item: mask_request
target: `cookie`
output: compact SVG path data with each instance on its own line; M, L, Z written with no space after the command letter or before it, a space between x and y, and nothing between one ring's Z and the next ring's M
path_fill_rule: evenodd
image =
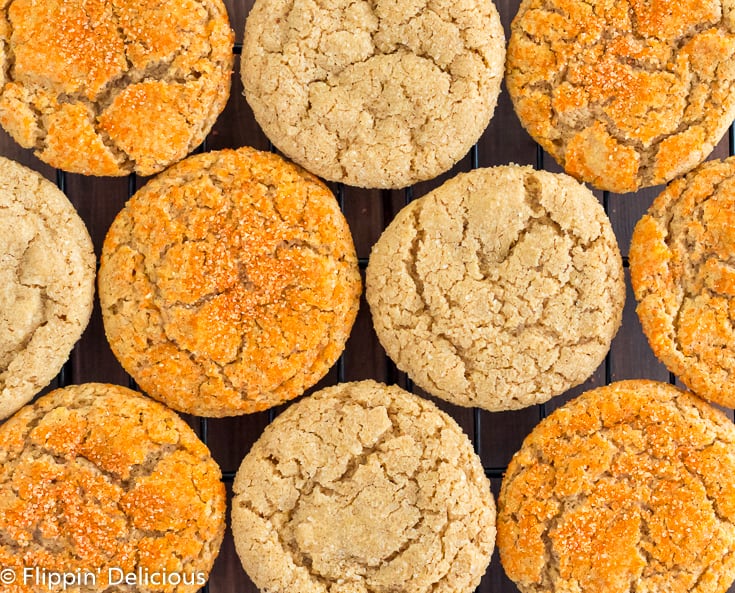
M90 319L93 301L96 262L91 240L84 224L64 194L45 178L13 161L0 157L0 297L0 418L6 418L26 403L55 377L62 367Z
M563 166L566 172L601 189L624 193L667 182L702 163L723 135L735 116L735 94L730 90L735 80L735 0L661 0L657 2L584 0L523 0L512 24L506 67L506 84L520 121L533 138Z
M638 303L637 312L650 345L657 357L691 389L700 396L728 407L735 407L735 332L732 321L735 317L735 270L732 264L732 254L735 249L735 157L726 160L705 163L684 178L674 181L659 195L634 229L629 255L632 286Z
M233 36L222 0L185 0L164 3L150 0L5 0L0 18L0 124L22 147L35 149L35 155L55 168L88 175L122 176L132 172L150 176L184 157L202 142L228 99L233 58Z
M427 392L462 406L477 406L493 411L520 408L545 401L586 380L602 361L621 322L625 293L621 258L609 220L593 194L570 177L513 165L463 173L401 210L373 247L366 275L367 298L379 340L394 363Z
M361 187L398 188L440 175L464 156L486 128L494 110L502 81L505 48L504 33L493 0L414 0L398 3L391 1L256 0L246 22L241 69L245 95L262 130L284 154L320 177Z
M699 399L668 384L639 380L619 382L587 392L547 417L531 432L508 466L498 501L498 548L505 571L523 593L545 592L612 593L667 591L724 593L735 578L735 430L731 421Z
M22 409L0 428L0 563L3 567L3 588L8 591L8 570L15 573L14 593L28 593L60 589L49 584L60 575L67 574L64 589L94 593L126 589L113 587L137 577L135 590L157 593L196 593L206 581L224 534L225 491L219 468L189 426L167 408L124 387L92 383L56 390Z
M271 593L372 591L468 593L476 587L489 562L494 547L495 529L495 508L488 481L468 439L453 420L430 402L396 388L365 380L326 388L290 407L270 424L242 462L233 486L232 528L237 551L244 567L258 589Z
M143 390L177 410L205 416L225 416L260 411L297 396L325 375L342 352L359 307L361 280L350 231L336 201L327 187L311 174L273 154L245 148L192 156L166 171L137 192L113 222L103 246L98 283L105 330L113 352Z

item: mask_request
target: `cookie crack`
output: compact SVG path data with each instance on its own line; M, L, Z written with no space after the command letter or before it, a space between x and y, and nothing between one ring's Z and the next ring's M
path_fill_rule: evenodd
M7 36L3 36L3 38L0 42L5 53L5 58L3 66L3 76L2 85L3 87L9 81L13 80L14 76L15 62L15 53L11 44L10 41L13 32L13 28L10 16L10 9L15 0L5 3L3 10L3 15L7 29Z
M209 104L209 110L206 118L202 119L200 124L192 135L192 138L186 150L187 154L191 152L202 139L203 133L208 126L208 122L213 121L224 106L224 102L212 101ZM206 30L211 30L211 25L219 20L221 13L210 0L205 0L201 3L207 13L208 17L205 26ZM225 56L220 56L215 60L215 46L208 42L208 51L199 58L213 62L221 71L228 67ZM194 70L193 78L197 80L206 75L204 71ZM177 79L182 82L187 82L190 78L178 76ZM200 91L200 96L206 93L203 87ZM231 54L232 48L230 46L228 54ZM227 16L226 7L225 14ZM191 121L189 125L193 125Z
M14 350L16 353L25 350L34 337L39 328L47 325L50 321L49 317L51 313L47 304L50 301L56 305L64 305L49 295L46 286L27 283L23 282L21 276L21 264L26 258L28 253L34 246L38 235L36 234L28 243L20 257L16 257L11 253L4 254L15 262L14 271L16 285L36 289L40 297L41 307L42 311L39 319L27 332L22 341L14 345ZM63 322L64 320L57 314L56 316L58 320ZM5 382L0 380L0 384ZM2 370L6 372L7 368Z
M688 360L694 359L697 364L703 364L704 360L701 354L695 349L688 354L686 352L680 338L681 319L685 306L696 298L697 294L691 285L690 279L696 276L696 269L707 257L715 255L720 262L719 256L707 251L702 251L701 255L695 259L685 258L686 268L681 276L675 273L667 260L666 264L667 272L677 283L680 289L676 299L673 311L667 311L672 319L671 332L669 339L676 353ZM685 222L675 212L682 200L686 199L685 190L671 201L669 208L663 219L657 219L662 230L664 243L669 253L677 253L681 247L675 243L678 233L674 232L673 225ZM717 195L722 184L726 182L726 178L713 183L710 195ZM639 300L649 299L654 296L649 287ZM702 220L701 210L704 201L697 206L700 213L696 218ZM710 289L703 289L702 293L711 294ZM661 305L666 306L668 302L664 301Z
M416 289L416 293L423 306L423 311L427 314L430 324L428 331L432 332L437 324L437 320L426 300L423 281L417 267L421 245L425 242L425 233L419 219L421 210L418 206L412 210L413 217L414 237L409 252L409 260L405 263L409 276L413 281ZM454 341L452 337L444 332L437 331L436 336L444 340L455 355L457 362L461 365L464 378L470 386L473 397L477 397L477 393L471 366L472 360ZM427 379L434 383L433 379L427 375Z
M359 469L378 451L380 446L389 438L400 435L400 430L389 414L391 421L391 428L382 433L375 443L368 447L363 447L360 453L351 457L344 472L338 477L327 482L322 482L315 478L309 478L305 476L302 462L298 457L294 457L302 484L299 488L299 493L306 494L311 492L317 487L325 493L334 495L338 494L333 485L337 483L349 481ZM325 591L329 588L330 580L317 572L313 567L312 557L305 551L300 549L296 542L287 540L287 529L276 528L274 532L282 549L288 553L294 565L306 569L311 578L325 585ZM295 514L299 510L302 498L299 498L294 506L284 511L277 511L265 516L271 520L278 515L278 524L284 526L291 525ZM248 500L240 499L240 505L244 506L259 517L264 517ZM305 431L317 438L326 446L324 439L313 431ZM360 493L356 492L355 499Z
M383 470L385 476L394 484L398 485L388 474L384 465L378 457L384 444L390 439L399 438L404 435L391 410L387 408L389 418L392 426L384 431L373 444L362 448L361 452L351 457L344 472L338 477L325 482L314 478L305 478L301 461L296 458L300 480L304 483L298 488L302 495L307 495L317 488L324 494L339 496L339 491L334 488L335 484L349 482L358 470L368 464L369 460L374 460ZM420 538L421 534L416 532L425 521L427 514L433 514L430 509L419 507L422 516L405 530L411 533L396 550L382 558L377 566L366 566L362 578L369 584L374 573L397 558L407 550ZM329 585L331 580L319 574L313 567L313 561L309 554L302 550L279 529L275 529L276 533L283 550L288 552L295 565L306 569L316 581ZM415 474L437 473L443 464L455 465L441 458L436 460L432 468L419 467L411 476L404 476L406 483L416 483ZM300 499L295 506L285 511L264 516L272 520L275 514L279 516L277 523L282 526L292 524L293 517L300 507ZM444 541L451 523L447 521L437 535L442 544L442 556L451 565L452 558L458 554L458 549L453 556L446 550ZM256 510L249 501L240 499L240 504L258 516L263 517L263 513ZM340 501L343 509L350 506L360 494L358 490L348 500ZM438 434L445 426L438 426L431 438L438 438ZM310 435L316 437L326 446L324 441L316 432L309 431ZM446 572L437 576L436 585L446 576ZM274 468L277 474L282 475L276 464ZM272 455L267 458L272 464L275 460ZM367 410L361 403L355 402L362 407Z
M149 477L156 471L163 458L178 452L189 452L186 448L179 445L161 445L158 449L148 453L145 460L130 467L130 478L124 479L115 472L106 470L93 460L81 454L75 454L71 457L53 450L41 444L31 444L27 449L32 452L36 452L54 459L59 465L67 465L71 463L78 463L86 467L112 484L120 488L123 492L128 493L135 489L139 480Z

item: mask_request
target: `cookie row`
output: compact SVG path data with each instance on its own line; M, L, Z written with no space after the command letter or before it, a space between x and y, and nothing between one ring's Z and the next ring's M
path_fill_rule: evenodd
M512 25L506 61L505 36L492 0L385 2L257 0L249 14L242 48L241 71L246 97L267 137L287 156L322 178L364 187L401 188L449 170L479 138L493 115L505 67L508 90L521 122L537 142L572 175L601 189L625 192L670 181L701 163L720 139L735 115L735 37L732 1L708 0L689 4L552 0L523 0ZM14 0L2 14L0 123L19 143L56 168L94 175L153 174L180 160L203 140L227 102L233 61L233 36L222 0L192 0L174 5L137 2L79 2Z
M116 356L145 392L178 410L210 417L256 412L297 397L323 377L342 352L358 311L362 283L349 229L332 194L316 177L274 155L245 148L191 156L148 183L131 199L112 224L103 246L99 278L100 298L107 337ZM610 222L592 192L568 177L514 165L463 173L403 209L374 246L366 273L367 294L377 335L389 355L423 390L457 404L501 411L541 403L585 381L601 363L620 324L625 297L622 263ZM730 217L735 163L731 160L707 164L665 190L635 229L631 249L631 274L643 327L655 352L698 395L731 406L732 332L730 318ZM89 320L93 293L94 259L87 231L62 193L38 175L4 159L3 222L13 240L4 256L6 340L1 414L7 417L53 379Z
M470 442L454 420L430 402L397 388L366 381L329 387L292 405L272 422L244 458L233 484L232 528L237 551L249 576L261 590L273 592L380 591L469 593L478 584L489 563L495 545L496 511L488 480ZM497 541L503 566L522 591L581 591L607 593L635 589L724 591L735 577L735 465L731 451L735 443L733 422L697 398L668 384L639 380L616 383L584 393L543 420L528 436L508 467L498 498ZM218 466L190 428L170 410L131 390L111 385L87 384L57 390L22 409L0 428L0 529L5 534L0 546L4 580L18 574L18 593L44 588L37 575L97 575L84 581L85 591L104 591L119 583L121 574L146 591L194 592L207 580L225 531L225 493Z
M401 210L374 246L367 270L367 295L379 341L400 369L428 393L462 406L476 406L495 411L542 403L589 378L603 360L620 325L625 296L623 269L611 224L593 194L569 177L512 165L463 173ZM634 228L629 255L631 282L638 304L637 313L653 352L687 387L704 399L729 407L735 406L735 306L735 273L732 260L735 244L735 157L705 163L664 189Z

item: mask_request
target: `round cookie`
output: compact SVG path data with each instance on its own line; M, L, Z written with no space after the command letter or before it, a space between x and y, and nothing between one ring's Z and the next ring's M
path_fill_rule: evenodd
M512 165L463 173L401 210L373 247L366 275L367 296L378 338L394 363L427 392L462 406L479 406L493 411L520 408L545 401L586 380L602 361L621 322L625 293L622 264L614 233L601 205L589 190L568 176Z
M412 0L407 2L352 0L294 0L256 0L246 22L241 69L245 95L260 126L273 143L290 158L320 177L361 187L398 188L440 175L467 154L490 122L500 89L505 53L504 33L493 0Z
M498 501L498 548L505 571L523 593L545 592L616 593L666 591L725 593L735 577L735 428L729 419L699 399L668 384L640 380L621 382L587 392L547 417L531 432L508 466Z
M68 590L89 593L129 589L113 586L129 575L141 579L133 590L151 593L196 593L206 581L224 535L225 491L218 466L188 425L166 407L124 387L92 383L56 390L18 412L0 428L0 563L6 571L15 570L14 593L31 593L58 589L41 579L64 573L79 577ZM7 592L8 580L2 580Z
M21 146L35 149L36 156L54 167L81 174L120 176L133 172L143 175L155 174L186 155L201 143L227 101L234 58L232 53L233 37L225 7L221 0L182 0L164 3L151 0L5 0L0 18L0 123Z
M735 279L732 255L735 250L735 159L731 158L724 161L707 162L688 175L671 183L656 199L634 229L630 250L631 281L638 304L637 310L643 329L656 356L691 389L700 396L728 407L735 406Z
M601 189L626 193L640 188L665 183L695 167L707 157L735 117L735 94L730 90L735 80L735 0L661 0L656 2L585 0L523 0L512 24L506 67L506 84L519 118L532 137L562 165L566 172Z
M336 361L344 347L359 306L361 280L350 231L336 201L327 187L311 174L273 154L244 148L192 156L161 174L137 192L113 222L103 246L99 280L99 291L106 334L115 355L144 391L177 410L207 416L225 416L260 411L297 396L320 379Z
M0 157L0 233L2 248L0 255L0 418L8 417L48 384L60 370L88 323L92 310L96 261L91 240L84 224L64 194L41 175L13 161Z
M370 591L468 593L476 587L492 556L495 534L495 506L483 468L470 443L455 421L431 403L397 388L365 380L326 388L290 407L270 424L242 462L233 486L232 525L235 546L247 573L259 589L273 593Z

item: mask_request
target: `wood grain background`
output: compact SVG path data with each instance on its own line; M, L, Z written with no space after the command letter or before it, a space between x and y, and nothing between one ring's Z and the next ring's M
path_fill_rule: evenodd
M675 380L653 355L641 331L626 269L628 292L622 327L614 341L607 359L586 383L542 406L511 412L492 414L436 402L457 420L475 444L497 495L504 468L527 434L544 415L583 390L615 380L631 378L647 378L665 381ZM368 190L332 185L351 227L363 271L371 248L385 226L408 201L424 194L458 172L477 166L483 167L511 163L528 164L554 171L560 170L552 158L542 152L521 127L513 111L504 87L493 120L475 148L449 172L437 179L400 191ZM42 163L29 152L18 147L4 132L0 131L0 153L35 169L62 187L88 226L98 257L104 236L112 220L134 190L146 182L140 178L95 178L61 173ZM374 334L367 305L364 301L343 358L316 388L344 380L374 379L412 387L386 357ZM274 417L277 410L238 418L201 420L193 417L186 418L208 445L222 469L228 487L240 462L267 423ZM118 364L106 342L97 303L91 322L64 369L52 386L93 381L130 385L130 379ZM242 94L237 57L230 100L203 147L208 150L247 145L266 150L270 148L269 142L257 125ZM652 188L633 194L618 195L597 192L611 219L626 265L629 242L633 226L661 188ZM248 593L257 591L240 566L228 531L208 586L209 593ZM480 592L507 593L518 591L504 575L496 552L489 569L479 588ZM225 0L235 32L238 53L246 17L253 0ZM518 0L496 0L506 32L518 6ZM722 158L731 154L727 135L710 158Z

